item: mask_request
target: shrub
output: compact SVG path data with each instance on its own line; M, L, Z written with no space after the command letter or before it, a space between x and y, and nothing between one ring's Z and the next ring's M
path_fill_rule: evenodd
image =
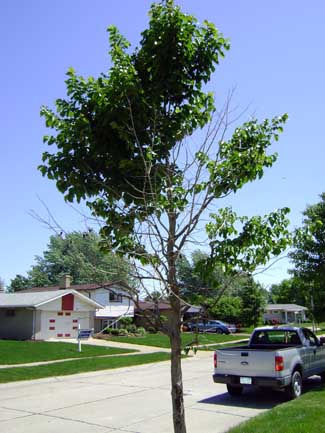
M147 328L147 331L152 334L153 334L157 333L157 329L152 326L151 326Z
M120 329L109 328L109 333L114 336L118 336L119 334Z
M145 328L141 327L139 327L136 332L138 336L144 336L146 335L146 331Z
M136 325L132 324L130 325L129 325L125 328L129 331L128 332L132 333L136 333L137 329Z
M128 334L128 330L123 328L119 328L121 329L117 329L119 337L120 336L127 336Z
M119 321L119 325L123 328L128 329L128 327L132 325L133 321L133 318L129 317L122 317Z

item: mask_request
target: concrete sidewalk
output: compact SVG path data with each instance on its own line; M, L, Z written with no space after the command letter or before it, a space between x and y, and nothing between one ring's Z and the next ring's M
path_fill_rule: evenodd
M90 338L87 340L82 341L82 344L89 345L103 346L107 347L127 349L132 349L142 353L147 353L160 352L164 351L168 352L171 350L169 349L151 346L138 345L134 344L120 342L116 342L109 340L105 340L94 338ZM60 338L61 339L52 339L47 341L52 342L64 342L71 343L76 342L77 345L77 340L68 339L64 339Z

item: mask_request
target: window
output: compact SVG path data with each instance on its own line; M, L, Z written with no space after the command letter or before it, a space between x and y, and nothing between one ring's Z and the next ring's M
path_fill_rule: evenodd
M303 333L307 341L309 341L310 346L317 346L317 338L309 329L305 328L303 329Z
M296 332L296 331L277 329L279 330L267 330L255 331L253 339L252 344L259 344L263 345L268 344L293 344L298 345L296 344L301 344L300 339Z
M109 293L109 302L122 303L122 295L111 291Z
M62 297L62 301L61 310L73 310L74 308L74 295L72 294L68 294Z
M117 328L117 324L115 319L109 319L105 320L102 320L101 326L102 324L102 329L103 329L109 326L110 327L114 329Z
M14 317L15 315L15 310L11 309L10 310L6 310L6 317Z

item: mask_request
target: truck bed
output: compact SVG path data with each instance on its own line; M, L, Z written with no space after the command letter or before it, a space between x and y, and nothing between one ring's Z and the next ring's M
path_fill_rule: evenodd
M277 376L280 374L275 371L275 357L282 356L290 359L297 355L298 347L292 344L259 344L257 345L247 345L232 347L217 349L216 354L217 368L215 369L215 373L220 374L229 374L241 376L249 376L253 377L258 376L268 377L273 376ZM283 356L279 354L283 352Z
M252 351L255 350L259 350L270 351L279 350L296 347L301 347L301 345L291 344L277 344L279 345L273 344L264 344L266 345L258 344L251 344L253 345L233 346L223 348L219 348L216 350L221 351L239 351L248 350Z

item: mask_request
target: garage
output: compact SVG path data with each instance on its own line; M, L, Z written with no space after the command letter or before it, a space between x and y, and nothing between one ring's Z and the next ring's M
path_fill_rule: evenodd
M103 308L102 305L81 294L73 290L60 289L62 290L44 292L28 293L0 294L0 338L25 339L45 340L53 338L77 338L78 328L85 329L93 329L96 309Z

